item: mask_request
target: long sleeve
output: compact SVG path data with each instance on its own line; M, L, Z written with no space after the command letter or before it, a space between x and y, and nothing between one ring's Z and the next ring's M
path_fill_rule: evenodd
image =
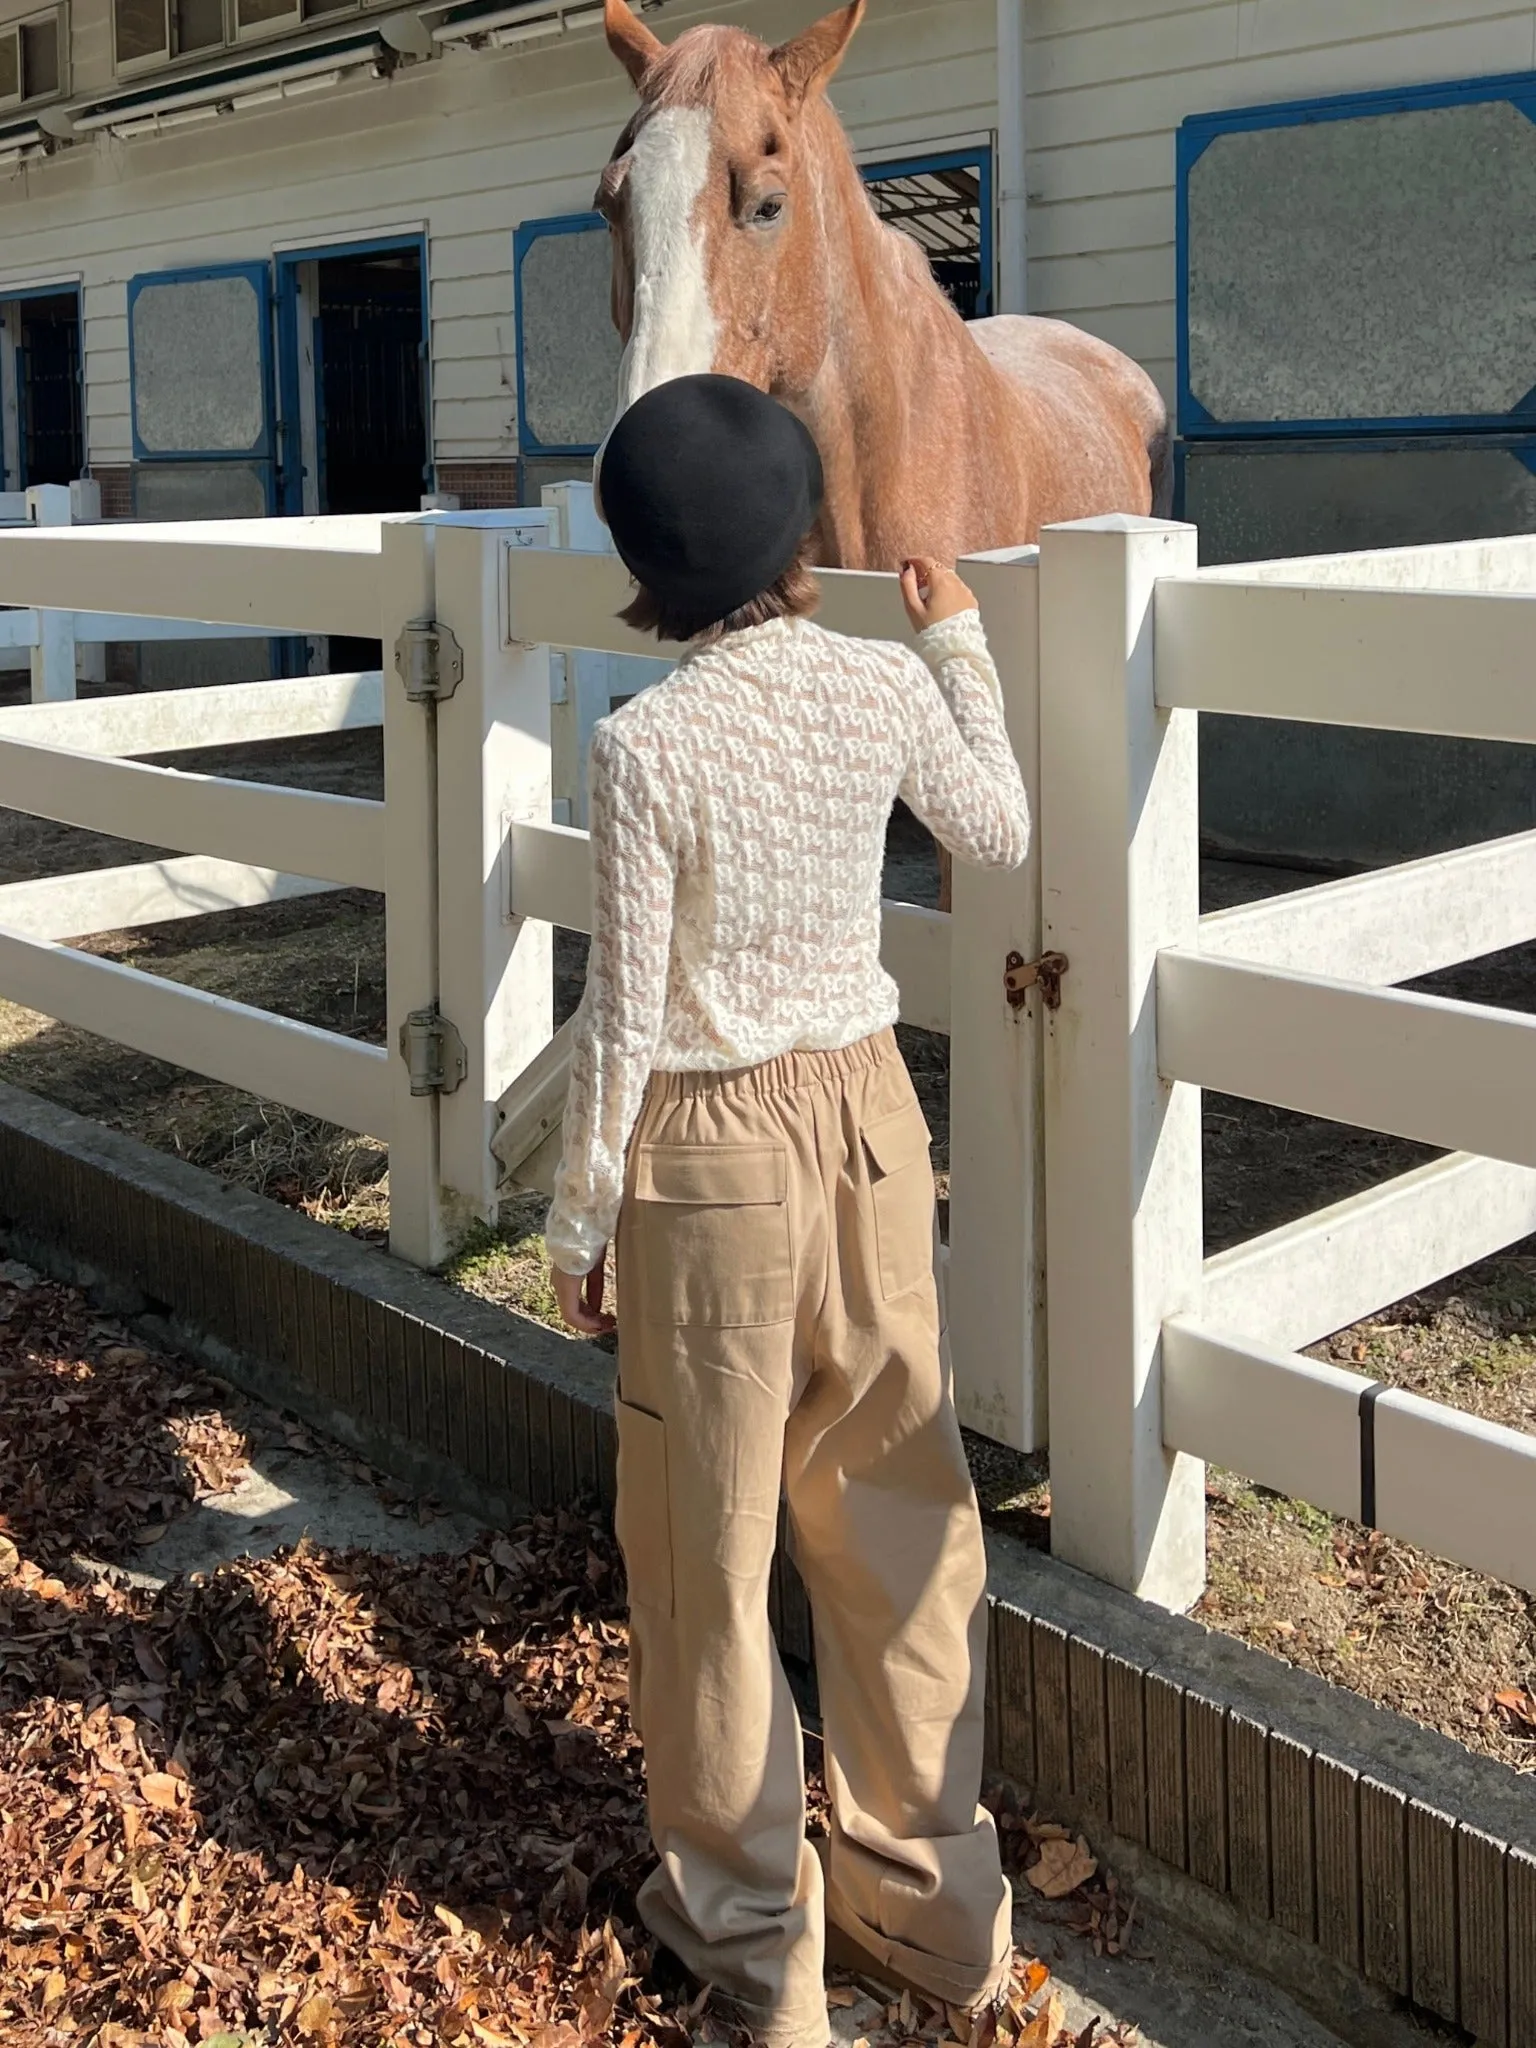
M594 919L585 990L577 1017L571 1077L563 1124L563 1151L545 1235L553 1263L570 1274L587 1273L613 1232L622 1196L625 1157L663 1025L672 925L676 859L670 826L651 765L603 720L594 730L590 756L590 829L594 876Z
M1028 852L1030 833L1028 800L1003 719L1000 684L977 611L970 610L930 627L919 639L925 668L913 661L911 679L915 710L911 760L901 786L902 799L950 852L975 865L1010 868L1020 865Z

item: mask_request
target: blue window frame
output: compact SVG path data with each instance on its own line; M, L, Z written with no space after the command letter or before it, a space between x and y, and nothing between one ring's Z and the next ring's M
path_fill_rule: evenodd
M534 377L539 374L543 349L553 344L555 336L540 332L536 295L525 278L525 267L533 257L565 258L566 280L583 303L595 299L595 279L607 274L608 228L600 213L586 212L523 223L514 232L513 253L517 348L517 397L519 449L524 456L587 457L595 454L601 439L554 431L546 440L536 429L532 418L544 408L538 403L530 409L530 354L534 357ZM582 370L583 388L572 392L568 403L555 402L550 409L555 416L575 420L591 410L597 385L609 363L616 364L619 345L605 310L594 328L595 304L586 304L585 339L593 354ZM585 250L565 238L592 237ZM540 248L547 241L560 245L547 252Z
M1253 417L1255 408L1216 403L1210 385L1197 392L1192 374L1192 321L1211 323L1198 333L1206 355L1222 353L1213 337L1224 320L1235 339L1263 348L1262 318L1246 318L1235 301L1223 309L1217 285L1205 297L1199 284L1192 295L1191 176L1210 150L1224 138L1347 122L1371 122L1366 149L1382 134L1382 117L1505 104L1528 123L1536 123L1536 74L1523 73L1440 84L1309 99L1186 118L1178 132L1176 151L1176 239L1177 407L1180 432L1187 437L1452 433L1519 429L1536 415L1536 384L1511 397L1501 410L1365 411L1358 408L1310 413L1292 408L1286 417ZM1467 320L1465 298L1454 308L1447 297L1407 325L1431 336L1442 307L1448 311L1443 344L1465 349L1467 362L1493 326L1476 311ZM1464 202L1469 178L1486 171L1491 203L1515 182L1506 162L1476 148L1462 152L1455 184ZM1536 286L1536 258L1523 254L1525 235L1516 221L1510 235L1507 277L1512 308ZM1378 259L1385 266L1410 260L1401 239L1413 233L1412 215L1389 222L1385 208L1401 195L1385 189ZM1320 345L1338 300L1298 290L1290 277L1287 298L1303 318L1312 313ZM1317 282L1347 296L1354 279L1346 272L1328 278L1324 242ZM1493 304L1507 273L1489 264L1482 281ZM1439 272L1433 261L1420 261L1430 291ZM1517 122L1508 135L1518 153L1525 151ZM1339 193L1359 200L1360 187L1340 182ZM1289 196L1271 183L1271 194L1277 211ZM1298 235L1310 227L1304 208L1297 207ZM1455 242L1449 225L1442 232L1441 249ZM1284 339L1276 342L1276 360L1284 367ZM1241 222L1233 228L1234 247L1243 243ZM1470 372L1466 380L1469 395L1478 385ZM1536 338L1533 334L1532 369L1536 374ZM1354 226L1364 218L1357 204ZM1347 329L1359 332L1352 316Z
M918 155L911 158L863 165L859 169L866 184L897 186L903 183L918 189L906 194L893 191L887 204L876 203L883 219L901 226L903 212L913 207L924 208L912 217L940 219L944 204L943 173L973 173L976 179L977 257L961 252L968 237L956 242L956 229L919 233L916 238L925 249L937 278L967 319L990 317L994 307L994 234L993 159L990 147ZM954 207L968 213L973 209L957 192ZM955 246L955 256L946 258L946 243ZM940 189L933 190L929 181L936 181Z
M607 316L607 226L595 211L524 222L514 233L513 255L517 345L518 450L525 457L592 457L600 444L598 391L604 391L609 407L619 346ZM921 182L951 172L972 172L976 177L979 254L974 260L966 250L963 277L944 278L943 233L937 230L919 237L951 296L969 317L984 317L992 311L994 288L994 179L990 147L925 153L859 167L866 184L916 186L909 195L892 191L889 204L879 207L883 218L893 221L923 205ZM565 282L579 298L582 314L562 331L569 337L573 324L588 333L589 355L574 372L581 385L547 399L540 383L547 350L557 351L560 372L571 373L572 363L560 352L561 330L542 331L536 285L524 275L528 259L550 238L592 237L586 248L552 251ZM551 420L574 426L585 417L589 433L549 431ZM954 207L969 210L968 203L956 193ZM598 319L599 281L603 311ZM598 324L602 336L588 331Z
M271 461L274 453L270 271L266 262L193 267L135 276L127 287L133 455L140 462ZM163 424L174 417L175 429L167 435ZM220 433L216 429L221 411L227 424ZM180 301L164 303L174 293Z

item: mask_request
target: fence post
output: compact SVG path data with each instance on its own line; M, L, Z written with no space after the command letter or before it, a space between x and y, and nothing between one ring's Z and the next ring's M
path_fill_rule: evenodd
M1157 1070L1155 976L1159 948L1198 943L1198 800L1195 714L1159 711L1154 701L1153 603L1156 578L1194 570L1197 538L1191 527L1117 516L1050 528L1042 536L1040 580L1042 876L1046 946L1068 956L1060 1008L1047 1018L1045 1063L1048 1314L1053 1554L1085 1571L1174 1610L1191 1606L1204 1586L1203 1465L1162 1445L1159 1353L1164 1319L1198 1308L1203 1253L1199 1090L1164 1083Z
M439 1158L439 1097L411 1093L411 1071L401 1051L402 1030L411 1014L437 1008L438 965L436 707L409 699L396 664L396 642L407 623L432 621L435 607L433 524L430 519L409 516L382 521L380 574L386 804L386 1027L391 1079L389 1150L390 1251L423 1268L439 1265L450 1251L451 1227L443 1206Z
M441 1175L453 1225L496 1216L498 1169L490 1148L500 1096L553 1034L553 929L548 923L511 919L506 847L512 821L550 821L550 650L514 642L507 610L506 558L510 548L548 544L548 514L530 511L440 526L436 536L437 617L456 634L464 656L464 679L438 712L440 994L443 1011L462 1033L467 1055L466 1083L440 1103Z
M103 522L100 481L92 478L76 478L68 484L72 525L97 524ZM107 680L105 644L100 642L82 642L77 640L75 650L77 681L104 684Z
M981 1433L1022 1450L1037 1449L1046 1441L1043 1292L1043 1159L1040 1114L1042 1012L1038 988L1018 1010L1008 1004L1003 975L1010 954L1034 961L1041 951L1039 833L1026 864L1017 874L989 872L955 863L951 935L949 1338L960 1419ZM976 592L999 673L1010 736L1029 791L1039 787L1038 550L1027 548L968 558L961 570Z
M38 643L30 653L31 699L35 702L70 701L76 696L74 614L67 611L38 609L35 614L38 622ZM69 487L60 485L31 486L26 493L29 521L36 526L55 527L72 525L72 505Z

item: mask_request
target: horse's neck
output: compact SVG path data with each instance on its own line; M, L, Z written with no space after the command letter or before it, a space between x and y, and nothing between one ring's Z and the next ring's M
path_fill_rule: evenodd
M822 523L823 554L830 563L846 567L892 567L873 559L883 500L908 473L912 425L938 358L966 352L966 381L991 380L991 369L928 276L920 256L875 217L837 119L827 107L822 132L821 204L830 315L829 344L819 374L799 405L823 452L827 495Z

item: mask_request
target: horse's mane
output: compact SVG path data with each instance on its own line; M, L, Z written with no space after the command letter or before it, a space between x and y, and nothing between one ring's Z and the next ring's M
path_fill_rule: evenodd
M730 45L735 41L750 45L755 41L742 30L703 24L685 34L672 44L645 79L643 95L648 107L658 111L670 108L706 106L712 104L720 90L722 72Z

